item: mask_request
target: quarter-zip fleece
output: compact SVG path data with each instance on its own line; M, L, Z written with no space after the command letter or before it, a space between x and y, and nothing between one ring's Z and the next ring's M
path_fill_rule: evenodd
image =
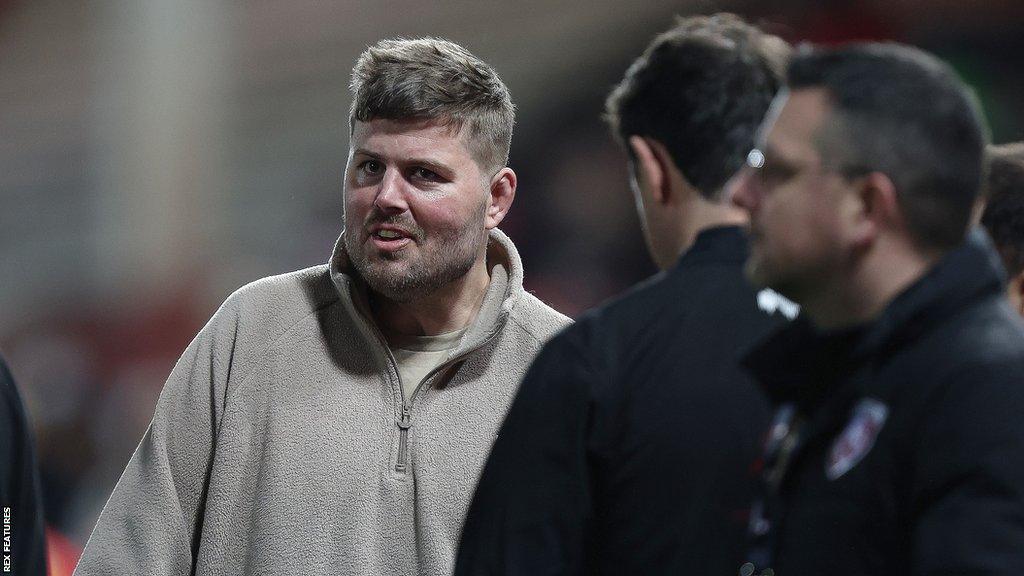
M408 575L450 574L461 525L477 477L520 379L543 342L570 321L522 289L522 264L509 238L494 230L487 250L491 281L478 314L449 361L428 375L407 402L403 401L397 368L380 332L371 320L361 282L350 273L348 257L339 239L329 264L260 280L235 292L197 336L173 370L160 397L154 419L104 509L75 573L80 576L118 574L176 575L271 574Z

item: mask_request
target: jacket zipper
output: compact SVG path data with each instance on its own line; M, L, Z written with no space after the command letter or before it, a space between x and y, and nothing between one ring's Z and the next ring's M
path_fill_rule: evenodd
M399 443L398 458L395 468L395 472L404 473L408 470L406 463L408 447L408 432L411 425L411 408L403 401L401 416L396 422L400 430L399 437Z
M407 470L406 462L408 450L408 432L412 425L411 412L411 397L408 401L405 397L401 381L401 376L397 368L397 362L379 328L370 321L364 321L364 326L377 341L377 343L383 351L384 361L388 369L389 380L394 386L396 382L398 395L401 399L401 407L400 416L395 420L399 430L399 443L397 460L394 470L404 474ZM418 386L410 396L415 396Z
M401 399L401 416L395 421L399 431L398 456L394 471L405 474L408 469L406 462L409 450L408 443L409 430L412 426L412 417L411 413L413 401L425 382L434 377L439 371L444 370L463 360L476 351L488 345L498 334L501 330L495 330L479 344L433 369L422 379L406 400L401 382L401 376L397 367L397 363L383 334L372 320L363 317L355 302L354 297L350 297L347 305L352 316L357 318L356 322L365 333L369 332L383 350L384 361L389 371L388 375L392 384L397 383L398 394ZM347 293L352 294L350 284ZM508 319L502 317L502 322Z
M399 374L399 389L402 393L402 400L401 415L396 421L399 431L399 445L397 461L395 467L395 471L401 473L406 473L408 468L406 463L408 456L408 438L409 430L412 425L411 412L413 401L423 384L431 379L442 370L446 369L457 359L449 359L448 361L430 371L416 386L408 399L404 398L404 390L401 384L401 377Z
M395 421L399 429L399 445L398 458L394 470L399 473L406 473L408 469L406 462L408 455L408 434L412 424L411 411L413 402L423 385L434 378L438 374L447 370L452 366L468 357L475 351L484 347L496 336L496 332L472 349L450 359L429 372L417 385L407 401L402 393L402 409L400 418ZM388 355L394 363L393 356L388 348ZM403 391L399 374L399 391Z
M399 443L397 459L394 470L399 473L406 474L408 469L406 462L408 458L408 437L412 422L411 412L413 401L425 382L429 381L438 373L463 360L475 351L485 346L496 337L498 331L494 332L474 348L448 360L430 371L417 385L408 399L406 399L396 361L380 329L371 321L361 319L362 326L377 340L377 344L382 348L385 363L389 369L389 376L393 376L393 383L397 382L397 389L401 402L401 412L395 423L399 429ZM358 317L360 313L352 307L351 313Z

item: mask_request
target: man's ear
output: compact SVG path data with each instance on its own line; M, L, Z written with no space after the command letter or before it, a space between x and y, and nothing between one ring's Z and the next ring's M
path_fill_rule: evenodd
M987 199L982 195L978 195L973 203L970 222L971 228L979 225L987 204Z
M509 210L514 200L517 183L516 173L510 167L504 167L492 177L489 188L489 197L485 215L485 228L490 230L498 226Z
M1008 280L1008 290L1011 294L1010 297L1011 303L1016 303L1016 311L1020 316L1024 317L1024 271L1022 271Z
M632 152L637 173L636 177L641 190L645 195L650 193L652 201L659 204L666 204L670 198L670 179L666 161L672 161L667 157L667 152L658 142L634 135L629 137L628 144Z
M906 222L900 206L894 184L888 176L880 172L871 172L862 176L857 177L852 181L855 191L854 201L851 205L854 212L850 215L854 221L851 229L855 245L867 248L883 230L905 230Z

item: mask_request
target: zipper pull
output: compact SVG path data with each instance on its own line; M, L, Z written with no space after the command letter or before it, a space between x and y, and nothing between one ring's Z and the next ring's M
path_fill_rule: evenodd
M406 464L407 454L408 431L411 426L411 411L408 405L403 405L401 417L396 423L400 430L399 443L399 451L395 471L402 473L406 472L407 466Z

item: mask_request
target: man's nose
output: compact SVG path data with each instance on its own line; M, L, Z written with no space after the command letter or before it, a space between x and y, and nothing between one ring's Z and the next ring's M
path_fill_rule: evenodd
M387 169L381 179L377 193L374 202L374 206L383 213L388 215L397 214L406 211L408 208L404 191L405 182L397 170Z

